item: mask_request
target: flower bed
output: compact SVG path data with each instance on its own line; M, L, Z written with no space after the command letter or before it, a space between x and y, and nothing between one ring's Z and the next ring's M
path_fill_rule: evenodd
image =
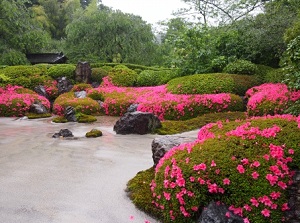
M278 114L282 114L289 106L289 104L294 102L300 99L300 91L290 92L288 88L285 84L279 83L274 84L272 83L267 83L262 85L251 88L246 92L246 97L249 98L247 106L247 111L248 115L253 116L260 116L269 114L271 115Z
M31 105L36 101L37 101L41 102L48 110L50 107L50 103L46 98L41 96L30 90L19 86L8 86L5 88L0 88L0 116L8 117L15 116L20 117L25 115L25 113L29 112L30 106Z
M288 210L287 200L288 194L286 189L292 183L293 169L300 169L300 152L299 147L300 129L300 120L290 115L258 118L243 121L210 123L199 130L198 139L194 143L183 144L170 150L159 162L155 171L155 177L151 184L153 199L152 203L163 212L163 222L194 222L201 211L212 200L228 205L230 211L225 215L236 214L244 218L244 222L266 223L271 222L281 222L284 218L284 211Z
M107 115L113 115L122 116L126 111L130 104L136 103L139 104L138 109L140 111L147 112L151 112L158 116L162 120L166 119L171 120L188 119L199 115L213 112L230 111L239 111L243 110L242 100L239 96L231 94L208 94L202 95L198 94L192 95L177 95L169 93L165 85L153 87L143 87L135 88L117 87L111 84L109 78L104 78L102 86L97 89L99 93L105 97L104 105L105 111ZM92 90L93 94L95 94L95 90Z

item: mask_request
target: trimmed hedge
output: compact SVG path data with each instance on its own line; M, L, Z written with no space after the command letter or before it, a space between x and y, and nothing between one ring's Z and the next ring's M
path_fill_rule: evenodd
M177 70L173 70L169 69L171 70L161 70L157 71L153 70L145 70L140 73L137 78L137 82L136 85L139 86L156 86L165 84L169 81L179 76L179 74Z
M49 68L46 73L47 75L54 79L56 79L60 77L65 77L70 80L74 80L74 75L76 67L75 65L71 64L56 64L58 65L54 65Z
M154 204L163 214L162 222L195 222L203 209L207 206L210 201L216 201L228 205L230 212L242 216L246 222L265 223L271 222L276 223L282 222L284 211L288 209L288 193L286 189L292 179L292 169L300 169L300 152L299 147L300 129L300 120L286 114L286 116L266 117L233 122L223 122L211 123L201 128L198 134L198 140L193 143L183 144L170 150L159 162L155 170L155 176L149 189L142 192L152 194L153 200L146 205L150 207Z
M91 79L92 82L96 82L100 83L102 82L102 78L108 76L108 71L102 68L92 68Z
M29 65L21 65L19 66L8 66L3 69L0 70L0 73L3 74L8 77L12 79L14 79L20 77L24 77L28 78L28 77L36 75L40 75L42 74L42 70L37 67Z
M127 86L125 87L135 86L138 75L135 71L130 69L123 65L117 65L110 71L109 71L108 75L111 79L112 83L116 86Z
M173 79L167 83L167 90L175 94L204 94L225 93L231 93L243 96L248 89L260 83L257 77L248 75L240 75L220 73L215 73L211 74L199 74L181 77Z

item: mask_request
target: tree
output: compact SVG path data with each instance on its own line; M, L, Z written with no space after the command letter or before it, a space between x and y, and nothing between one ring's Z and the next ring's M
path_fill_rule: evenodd
M101 8L96 10L91 13L91 9L87 8L86 12L79 18L75 20L66 27L67 34L65 50L66 54L75 61L82 60L96 61L123 62L145 64L149 65L155 56L155 49L154 36L151 29L151 26L141 19L141 17L130 14L123 13L120 11L114 11L108 8L102 6Z

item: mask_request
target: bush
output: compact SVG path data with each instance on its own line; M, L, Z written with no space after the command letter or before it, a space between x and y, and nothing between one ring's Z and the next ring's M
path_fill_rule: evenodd
M260 116L269 114L270 115L279 114L283 114L288 107L295 102L300 99L300 91L295 91L291 92L285 84L277 83L278 84L267 83L262 85L254 87L250 89L246 92L246 95L249 99L247 105L247 112L249 116Z
M172 148L159 162L155 170L155 177L152 181L148 193L153 194L154 205L161 210L163 217L162 222L195 222L202 210L207 206L210 201L218 201L227 205L231 212L241 216L246 220L257 223L281 222L284 215L284 211L288 209L288 193L286 189L292 179L292 170L300 168L300 151L298 145L300 136L299 125L293 116L266 117L236 122L223 122L211 123L201 128L198 134L198 140L193 143L185 144Z
M249 61L243 60L237 60L234 62L230 63L225 67L223 71L224 73L237 74L253 75L257 73L258 71L258 69L256 65Z
M40 102L48 109L50 109L50 102L45 98L28 89L23 88L19 86L8 86L5 88L0 88L0 116L9 117L15 116L19 117L24 115L29 112L30 106L36 101Z
M1 69L1 74L3 74L12 79L14 79L20 77L30 77L36 75L41 75L42 73L41 69L40 69L37 67L28 65L22 65L18 66L10 66L6 67L3 69Z
M25 88L29 88L29 89L33 90L35 86L42 85L46 82L51 80L52 79L46 76L33 75L29 77L27 77L21 76L17 78L13 79L9 82L11 85L22 86Z
M78 84L74 85L72 89L70 90L74 92L82 91L86 91L93 88L92 87L90 84L83 83Z
M167 70L163 69L161 70L156 71L154 70L145 70L140 73L137 78L137 86L156 86L165 84L169 81L179 76L177 70Z
M59 96L54 102L53 106L53 110L54 114L61 115L63 115L65 110L67 106L71 106L75 108L76 112L77 113L81 113L89 115L99 115L100 113L100 107L99 103L92 99L88 97L86 98L77 98L74 96L74 92L69 92Z
M128 87L133 86L137 83L136 82L138 75L136 72L130 69L123 65L119 65L115 67L109 72L109 77L111 78L112 82L115 86L126 86Z
M76 67L75 65L71 64L56 64L58 65L54 65L49 68L46 73L47 75L54 79L56 79L60 77L65 77L70 80L74 80L74 74Z
M286 75L287 71L283 68L278 68L280 69L273 69L266 73L265 77L264 78L264 82L267 83L281 83L286 79Z
M25 54L19 51L15 50L12 49L12 50L5 51L1 56L0 59L0 64L12 66L17 65L24 65L29 64L29 61L27 59Z
M94 82L100 83L102 82L102 78L106 76L108 76L108 71L102 68L92 68L91 81Z

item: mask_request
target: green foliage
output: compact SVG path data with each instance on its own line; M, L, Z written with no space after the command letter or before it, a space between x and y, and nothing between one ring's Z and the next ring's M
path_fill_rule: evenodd
M91 115L87 115L82 113L78 113L76 114L77 120L77 122L82 123L89 123L96 122L97 120L97 118Z
M108 75L111 79L113 84L116 86L125 86L129 87L131 86L135 86L138 76L138 75L135 71L130 69L123 65L120 65L116 66L110 71Z
M39 75L43 72L37 67L28 65L22 65L18 66L10 66L6 67L3 69L1 69L1 73L12 79L20 77L24 77L28 78L28 77L36 75Z
M243 96L248 89L255 86L259 83L258 79L254 76L229 74L221 73L216 73L212 74L199 74L186 76L173 79L167 83L167 89L171 92L177 94L205 94L226 93L230 93L237 94Z
M19 51L15 50L11 49L13 50L9 50L2 53L0 60L0 64L8 65L11 66L24 64L23 65L30 63L29 62L27 59L25 54Z
M29 119L37 119L44 118L48 118L52 116L50 113L41 114L31 113L27 113L25 114L28 118Z
M54 117L52 120L52 122L57 123L66 123L69 121L63 116L56 116L58 117Z
M182 121L178 121L174 120L175 121L167 120L162 122L162 127L155 130L155 134L156 133L160 135L167 135L178 134L184 132L191 131L197 129L199 129L205 125L209 123L215 122L217 120L225 121L227 120L231 121L238 120L242 120L246 118L246 116L245 112L219 112L217 113L210 113L206 114L190 119Z
M216 73L220 72L224 71L223 70L226 66L228 62L227 63L227 58L224 56L220 56L216 58L214 58L211 62L211 70Z
M223 72L233 74L239 74L252 75L257 73L258 71L258 70L257 66L249 61L243 60L237 60L233 62L228 64L224 69Z
M76 67L75 65L71 64L56 64L58 65L54 65L49 68L46 73L47 75L54 79L56 79L60 77L65 77L70 80L74 80L74 74Z
M94 138L99 137L103 135L101 130L95 129L90 130L92 131L87 132L85 136L88 138Z
M88 93L87 96L94 100L104 101L104 97L102 93L101 93L95 89L91 89L86 93Z
M207 139L202 143L195 143L195 145L181 145L179 149L173 148L171 153L164 157L164 161L157 167L152 191L148 190L148 194L156 194L156 199L154 200L159 207L163 206L162 210L163 216L162 222L171 222L170 215L170 210L175 218L172 222L195 222L196 218L205 206L211 201L219 201L229 206L239 207L243 208L246 204L252 207L251 213L243 209L243 216L248 218L250 222L261 223L273 222L280 223L284 213L281 209L282 205L288 201L288 191L283 189L276 184L273 187L266 178L267 174L274 174L271 170L271 166L278 165L278 159L271 151L272 145L279 147L284 151L283 158L292 157L293 161L286 163L290 169L299 168L300 152L298 148L300 133L297 122L279 118L268 119L262 118L260 119L216 124L206 131L215 136L211 139ZM274 125L279 127L280 131L276 133L276 137L267 137L254 132L255 138L249 137L250 129L244 130L249 133L245 137L241 137L227 134L232 130L234 130L246 123L250 123L252 128L261 130L274 128ZM257 207L253 206L250 201L253 198L259 199L259 197L268 196L268 198L273 191L280 192L281 196L276 199L272 199L272 203L277 203L278 209L270 209L270 217L264 217L261 212L266 206L260 203ZM288 174L284 174L278 181L282 181L286 185L290 179ZM217 192L209 191L211 185L215 185L219 188L224 189L223 193L217 190ZM204 170L195 171L195 166L205 163L206 167ZM240 173L237 168L239 165L243 166L245 173ZM185 218L181 205L190 216ZM185 204L179 204L180 194L181 194ZM223 183L227 177L230 181L229 186ZM260 175L255 180L252 174L256 172ZM164 192L170 194L170 199L166 199ZM171 189L170 185L174 181L175 187ZM244 159L248 160L249 164L243 164ZM179 186L179 182L184 182L184 186ZM269 159L263 158L267 154L269 155ZM293 149L293 155L288 149ZM183 189L187 193L180 193ZM260 165L254 165L255 161ZM202 179L204 183L198 183ZM217 165L210 165L213 163Z
M104 70L102 66L101 68L92 68L91 81L94 82L100 83L102 82L102 78L106 76L108 76L108 71L106 69L108 68L104 68ZM110 68L112 69L111 66Z
M89 84L84 83L81 83L74 85L72 89L70 90L75 92L80 91L86 91L92 89L92 86Z
M277 69L273 69L266 73L265 77L264 78L264 82L269 83L281 83L286 79L286 75L287 71L283 68L279 68Z
M139 74L137 78L137 82L136 85L139 86L157 86L159 82L159 79L158 72L151 70L144 70Z

